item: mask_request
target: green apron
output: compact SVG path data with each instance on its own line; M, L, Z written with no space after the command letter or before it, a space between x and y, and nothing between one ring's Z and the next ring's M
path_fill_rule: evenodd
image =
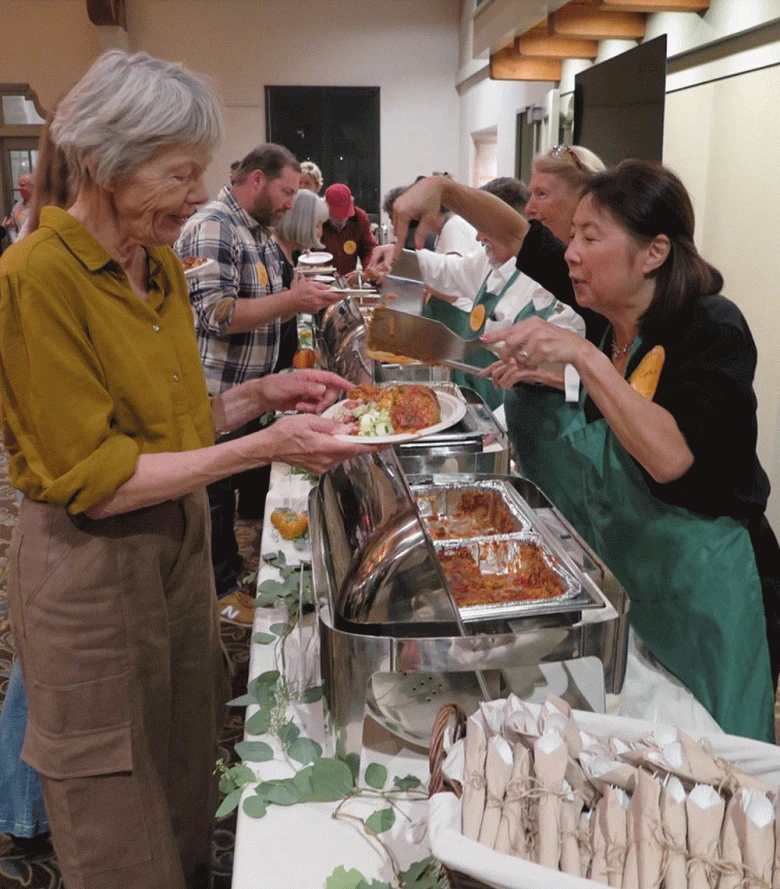
M504 393L506 423L519 471L545 492L555 483L556 467L554 458L558 439L579 414L579 405L575 402L566 402L564 392L548 386L525 383L520 383ZM537 314L530 305L514 319L516 323L534 314L546 320L553 311L555 304Z
M451 330L464 339L471 340L477 339L484 331L486 322L504 295L520 275L520 271L515 271L498 294L487 290L488 274L479 290L470 313L462 310L447 301L432 296L423 306L422 315L442 322ZM451 372L451 379L459 385L470 387L479 393L491 410L498 408L504 402L504 393L495 387L490 379L481 378L458 370ZM468 363L480 368L485 368L497 360L496 355L485 347L469 354ZM515 319L515 323L534 314L538 314L545 319L551 313L555 303L540 313L535 312L533 303L529 302ZM485 309L477 325L472 327L472 319L479 318L479 311L475 316L475 310L480 306Z
M651 493L637 464L621 444L604 419L586 424L582 391L577 418L564 429L557 442L555 482L547 484L546 493L616 575L630 596L630 623L652 654L687 686L726 732L774 743L774 704L761 587L747 527L732 517L709 518L661 501Z

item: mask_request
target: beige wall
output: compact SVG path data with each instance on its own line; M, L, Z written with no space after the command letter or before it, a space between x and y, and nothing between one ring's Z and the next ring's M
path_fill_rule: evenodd
M692 195L697 215L697 243L702 253L720 269L725 279L724 293L738 304L748 320L757 344L759 357L755 385L758 398L759 455L773 485L768 516L776 532L780 532L780 325L780 143L777 138L777 98L780 94L780 65L679 91L667 96L664 153L665 162L681 175Z
M494 128L497 136L497 176L515 176L515 149L516 115L530 105L544 104L545 95L554 84L489 80L485 72L472 78L461 90L460 167L463 173L462 181L472 183L475 158L474 134Z
M459 175L459 105L455 81L458 65L458 35L460 6L458 0L360 0L359 4L350 0L127 0L129 48L180 61L215 78L225 104L227 139L209 171L208 184L213 195L224 181L231 161L265 138L264 86L271 85L380 86L381 142L381 191L413 180L417 174L443 168ZM48 106L63 88L81 74L99 53L97 30L87 19L85 0L0 0L0 81L29 82ZM19 34L34 35L34 42L19 40Z
M99 52L98 30L89 22L85 0L0 0L0 82L29 83L36 92L43 107L48 110L67 86L80 77Z

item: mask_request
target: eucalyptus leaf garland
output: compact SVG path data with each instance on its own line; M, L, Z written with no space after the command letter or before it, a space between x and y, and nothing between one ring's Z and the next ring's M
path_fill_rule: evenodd
M252 639L257 644L278 646L277 654L283 670L268 670L249 682L247 693L230 701L228 706L258 708L245 722L246 731L253 735L274 735L289 762L302 766L289 778L260 781L247 763L266 762L274 759L274 748L266 742L257 740L238 742L234 749L243 762L231 767L218 760L219 788L224 795L216 816L223 817L241 805L244 813L251 818L263 818L271 805L284 807L307 802L339 802L333 817L349 818L362 824L363 830L380 844L390 858L398 881L397 886L378 881L367 882L359 871L337 868L326 882L326 889L434 889L442 885L439 867L430 857L414 864L405 871L399 871L388 848L378 837L396 825L393 797L419 791L421 798L425 796L420 780L414 776L394 777L389 789L387 767L378 763L368 764L365 774L365 788L357 787L357 765L338 758L323 757L321 745L300 733L301 729L288 716L289 703L315 703L323 698L322 686L293 689L283 676L285 667L284 648L286 640L295 628L301 606L314 605L311 569L303 564L289 565L282 551L262 557L279 571L282 580L265 580L258 586L257 607L272 607L282 603L286 606L288 617L269 626L268 631L254 634ZM364 819L340 813L344 803L361 796L371 796L390 802L389 807L379 809Z
M407 869L399 873L399 885L405 889L444 889L449 885L441 870L440 866L431 856L420 861L415 862ZM386 882L373 880L369 882L360 871L353 869L347 870L343 867L338 867L326 880L326 889L395 889L392 885Z

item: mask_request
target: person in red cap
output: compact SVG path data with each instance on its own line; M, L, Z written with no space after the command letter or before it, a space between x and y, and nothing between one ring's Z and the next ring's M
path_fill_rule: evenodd
M365 211L354 205L351 192L347 185L336 183L326 189L324 196L329 208L330 216L323 226L323 233L321 238L326 250L332 254L334 264L339 275L346 275L354 271L359 257L364 269L377 243L372 233L370 221Z

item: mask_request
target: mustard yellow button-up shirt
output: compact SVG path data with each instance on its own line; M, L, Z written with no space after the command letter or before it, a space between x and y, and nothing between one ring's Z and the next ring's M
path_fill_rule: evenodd
M135 295L122 268L70 214L50 206L42 211L40 228L4 253L0 261L0 406L5 443L10 455L10 482L30 498L65 506L71 514L83 512L113 492L133 475L139 453L182 452L214 444L214 430L187 289L179 260L168 247L149 250L150 275L147 302Z

